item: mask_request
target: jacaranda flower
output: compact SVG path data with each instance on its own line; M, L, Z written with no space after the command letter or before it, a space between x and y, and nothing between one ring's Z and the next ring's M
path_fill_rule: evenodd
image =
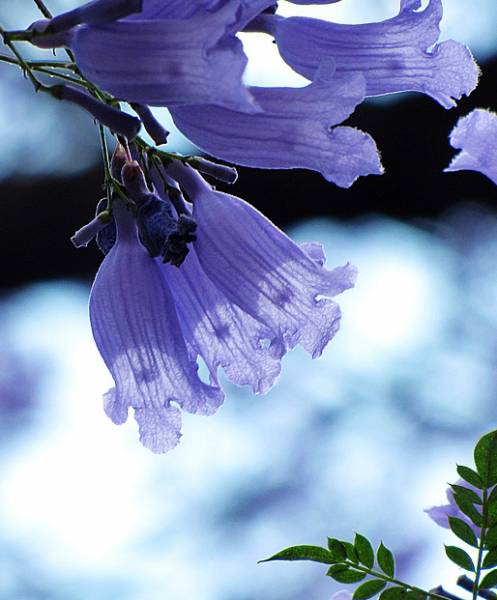
M452 160L446 171L473 170L481 172L497 185L497 114L485 109L475 109L466 116L460 119L450 135L451 146L462 151Z
M144 3L138 18L121 18L109 23L108 15L100 22L101 11L100 6L109 4L113 0L99 0L79 13L79 25L73 17L67 22L68 28L62 32L58 26L56 36L51 33L51 20L39 21L30 27L40 33L49 33L48 38L43 35L36 36L32 41L44 47L48 44L69 46L74 53L79 67L87 78L102 89L123 100L149 105L170 106L211 103L250 112L258 111L250 94L241 81L247 61L242 45L233 33L272 1L260 0L246 4L253 7L254 13L241 14L242 0L220 0L214 3L202 0L195 7L193 2L187 2L181 11L179 2ZM64 24L64 17L54 17ZM129 1L132 6L134 12L136 2Z
M117 238L103 260L91 292L90 316L96 344L115 381L115 387L105 395L105 411L115 423L124 423L130 407L134 409L142 443L154 452L166 452L180 440L181 420L179 408L197 414L211 415L222 403L224 396L217 379L220 366L229 380L240 385L250 385L255 393L265 393L273 385L280 371L280 360L288 350L299 344L315 358L339 329L340 309L331 298L354 285L356 270L349 264L329 271L324 268L325 256L319 244L297 245L256 210L242 200L213 190L196 171L179 163L172 163L163 175L173 188L177 180L193 202L193 211L185 201L179 215L171 200L171 189L149 191L137 162L124 165L122 178L132 202L128 208L120 201L114 200L114 219L107 227L117 227ZM210 384L203 382L197 372L197 358L202 359L210 372Z
M359 175L383 173L375 143L369 135L352 127L334 126L348 117L365 96L365 78L360 74L335 76L333 62L323 61L311 84L302 88L268 88L250 87L250 92L263 111L256 114L247 114L212 105L197 106L194 111L190 106L174 107L170 111L176 125L190 140L213 156L243 165L264 168L290 168L299 167L319 171L326 179L344 187L349 187Z
M198 146L215 157L243 165L261 168L306 168L316 170L339 186L348 187L360 176L383 173L375 143L368 134L351 127L337 126L368 96L413 90L429 94L446 107L475 87L479 71L468 49L451 40L437 44L442 8L441 0L430 0L425 9L420 11L421 0L400 0L400 11L397 16L380 23L356 25L342 25L301 17L284 18L275 13L276 0L95 0L80 8L32 25L34 43L43 47L58 46L70 47L83 74L102 89L137 107L138 115L144 120L146 105L168 106L178 128ZM241 41L235 35L241 31L263 31L273 36L282 57L291 67L311 81L305 88L261 88L245 86L242 79L247 62ZM294 0L301 4L310 4L309 0Z
M257 18L252 25L253 30L261 30L275 37L281 57L296 71L312 81L323 58L332 57L335 61L337 74L361 73L366 79L366 96L372 96L407 91L419 91L431 96L448 109L455 105L454 99L459 99L464 94L468 94L476 87L479 71L469 50L463 45L451 40L436 44L440 33L439 24L442 17L442 0L430 0L424 10L418 10L421 6L421 0L400 0L400 11L397 16L378 23L343 25L305 17L284 18L278 15L265 14Z
M334 127L350 115L365 96L366 81L362 73L336 75L333 59L323 60L310 85L303 89L245 87L242 77L247 61L242 44L235 35L263 11L274 4L273 0L159 0L144 0L141 12L137 12L137 1L128 0L128 15L123 15L125 0L97 0L79 9L33 24L31 28L36 34L32 42L44 47L67 46L74 52L79 68L88 79L116 97L130 102L150 133L150 115L146 105L168 106L177 126L197 145L214 156L243 165L264 168L306 168L316 170L338 185L348 187L361 175L383 173L375 143L369 135L351 127Z

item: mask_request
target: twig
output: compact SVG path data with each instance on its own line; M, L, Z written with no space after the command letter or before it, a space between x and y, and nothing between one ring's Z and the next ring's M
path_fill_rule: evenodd
M34 0L35 3L40 11L43 15L44 16L49 19L53 16L50 11L44 3L43 0Z

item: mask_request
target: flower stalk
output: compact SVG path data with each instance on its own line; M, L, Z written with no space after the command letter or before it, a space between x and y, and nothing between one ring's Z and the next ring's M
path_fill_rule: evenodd
M35 3L38 8L42 14L45 18L52 18L52 14L48 8L44 3L43 0L34 0Z

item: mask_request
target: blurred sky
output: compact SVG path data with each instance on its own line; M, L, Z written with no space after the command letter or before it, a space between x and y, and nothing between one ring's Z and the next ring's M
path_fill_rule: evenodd
M401 183L386 176L342 192L315 175L243 171L236 191L282 222L297 241L319 240L325 244L330 267L352 261L361 271L356 288L339 298L343 313L342 328L321 359L313 361L298 349L286 357L279 383L266 397L253 397L248 391L226 384L227 402L214 417L184 416L184 436L179 447L166 456L154 456L140 446L134 420L118 428L102 413L101 394L112 384L91 339L87 316L88 274L100 260L96 252L71 250L66 238L92 208L99 193L99 173L89 170L98 158L97 136L89 118L77 108L36 95L13 68L0 64L1 177L14 178L3 189L2 221L7 254L0 314L0 600L184 600L328 600L337 586L325 576L323 565L274 563L258 565L256 561L286 546L301 543L325 544L327 534L350 539L356 529L395 549L402 575L428 588L442 583L453 592L458 570L445 562L442 542L453 543L450 534L431 523L422 509L443 502L447 481L455 481L455 463L471 463L471 449L478 436L497 424L497 226L495 190L483 176L472 173L441 175L448 158L434 145L443 143L457 114L445 112L430 100L401 97L395 107L358 114L382 144L386 165L401 173ZM493 0L447 0L442 35L466 42L484 65L496 48L497 3ZM385 18L397 12L397 0L344 0L329 7L298 7L281 1L281 11L329 16L345 23ZM252 62L246 77L253 83L302 84L288 78L288 69L273 66L274 47L256 36L257 46L247 47ZM28 0L0 3L0 22L17 29L38 17ZM408 134L400 116L410 112L428 118L419 140ZM416 167L406 158L409 147L424 142ZM379 214L388 199L402 217L403 221ZM54 12L78 2L48 2ZM439 141L433 123L442 123L445 133Z

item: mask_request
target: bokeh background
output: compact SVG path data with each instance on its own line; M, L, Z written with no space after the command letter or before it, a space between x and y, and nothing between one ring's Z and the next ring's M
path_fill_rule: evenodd
M401 576L430 588L442 582L452 592L458 571L444 560L442 546L452 535L431 523L422 509L443 502L447 482L455 480L455 461L468 464L476 437L497 425L497 188L479 173L442 173L454 153L446 138L459 117L475 107L497 108L497 3L493 0L447 0L441 36L467 42L483 68L479 89L450 112L416 93L365 102L348 121L373 134L381 150L387 175L360 179L350 190L341 190L314 173L240 169L239 181L228 190L250 201L299 241L323 241L331 266L353 261L361 272L356 288L339 298L344 314L341 330L321 359L314 361L298 349L285 358L281 380L267 396L253 397L248 391L226 384L227 400L217 415L208 418L184 415L184 437L179 447L166 456L154 456L139 445L134 420L119 428L111 424L101 409L101 394L112 384L92 342L87 315L88 290L101 258L95 247L75 251L68 239L74 231L90 219L101 193L102 176L96 130L90 118L78 109L35 94L16 69L0 63L0 242L2 261L0 308L0 600L185 600L328 600L337 587L317 564L277 563L258 565L256 561L292 544L325 542L326 534L350 539L357 530L396 550ZM310 14L345 22L375 21L397 14L398 0L348 0L326 7L291 6L281 1L282 12ZM244 38L251 62L246 77L252 84L303 84L279 63L269 39L252 35ZM6 28L22 28L38 17L32 1L11 0L0 3L0 21ZM53 12L77 5L78 1L46 0ZM190 152L183 138L173 135L172 148ZM165 108L156 113L167 121Z

